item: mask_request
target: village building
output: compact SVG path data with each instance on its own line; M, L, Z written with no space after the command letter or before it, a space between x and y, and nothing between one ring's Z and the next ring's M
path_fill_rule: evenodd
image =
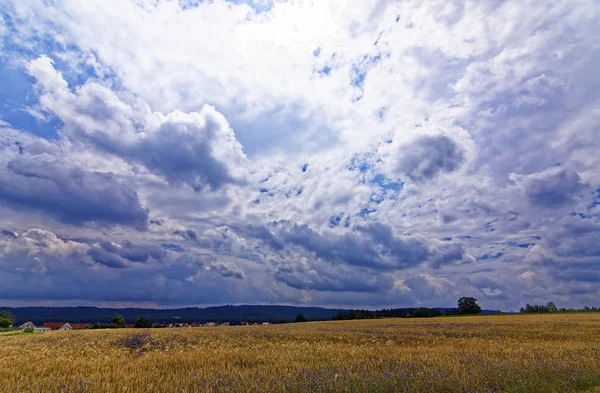
M32 323L34 322L28 321L19 326L19 327L23 329L35 329L36 327L36 325Z
M67 322L44 322L42 327L48 328L51 330L71 331L74 328Z

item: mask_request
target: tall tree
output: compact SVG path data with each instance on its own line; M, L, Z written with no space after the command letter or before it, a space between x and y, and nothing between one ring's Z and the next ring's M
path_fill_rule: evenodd
M14 319L11 313L7 311L1 311L0 314L0 328L7 328L11 326L14 322Z
M143 317L139 317L135 324L134 328L151 328L152 326L151 322L145 318Z
M458 308L459 314L467 315L468 314L478 314L482 312L481 307L477 303L477 299L472 297L461 297L458 301Z
M307 322L307 320L302 314L298 314L295 319L295 322Z
M124 319L121 315L117 314L116 313L113 317L112 322L116 327L123 328L125 327L125 323Z

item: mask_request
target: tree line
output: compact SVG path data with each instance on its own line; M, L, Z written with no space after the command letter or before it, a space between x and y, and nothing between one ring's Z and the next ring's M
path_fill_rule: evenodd
M383 318L427 318L445 315L474 315L482 313L482 309L477 303L477 299L470 297L463 297L458 300L458 308L429 308L425 307L411 308L383 309L374 311L366 310L359 310L340 311L331 319L336 320L372 319Z
M582 309L563 308L559 308L552 302L550 302L545 305L534 305L528 304L523 308L520 309L520 313L558 313L581 312L599 312L600 309L596 307L590 307L586 306Z

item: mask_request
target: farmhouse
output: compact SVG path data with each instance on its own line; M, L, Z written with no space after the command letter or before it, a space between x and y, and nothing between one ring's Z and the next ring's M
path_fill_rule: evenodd
M36 327L34 323L30 321L28 321L19 326L19 327L25 329L35 329Z
M67 322L44 322L42 327L48 328L51 330L59 330L68 331L73 330L73 327Z

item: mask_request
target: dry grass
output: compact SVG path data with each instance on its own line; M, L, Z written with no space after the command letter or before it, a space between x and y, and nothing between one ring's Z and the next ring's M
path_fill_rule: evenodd
M133 329L82 331L0 337L0 392L343 392L566 392L589 391L600 385L600 314L472 317L468 318L398 319L330 322L265 326L145 330Z

